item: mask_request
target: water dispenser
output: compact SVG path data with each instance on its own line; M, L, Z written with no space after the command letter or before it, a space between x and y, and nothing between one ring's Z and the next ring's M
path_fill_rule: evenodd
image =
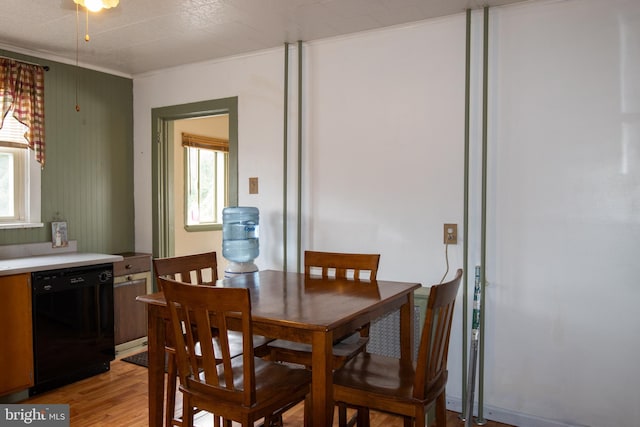
M239 274L249 273L259 271L253 260L259 256L259 210L254 207L227 207L223 209L223 241L222 245L223 249L222 256L230 262L225 270L225 278L233 277Z

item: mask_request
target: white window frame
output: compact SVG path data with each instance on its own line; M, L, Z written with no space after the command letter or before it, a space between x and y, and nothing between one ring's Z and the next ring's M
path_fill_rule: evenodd
M36 161L34 152L26 147L27 141L16 144L15 140L11 141L4 141L4 137L0 137L0 152L11 153L14 159L13 167L14 171L14 215L10 216L0 217L0 229L21 228L30 228L43 227L44 225L41 221L41 165ZM15 133L14 127L21 125L13 117L11 110L5 118L2 131Z
M184 193L185 219L184 227L188 231L222 230L222 208L227 205L228 195L228 182L226 178L227 174L226 171L229 165L229 153L220 151L201 148L189 147L184 147L185 171L185 189ZM189 200L190 188L190 178L191 169L200 166L191 164L190 159L190 150L196 150L196 157L200 158L199 153L205 150L214 154L215 158L214 173L215 188L214 203L214 216L215 218L213 222L192 222L190 219ZM223 200L218 200L221 193Z

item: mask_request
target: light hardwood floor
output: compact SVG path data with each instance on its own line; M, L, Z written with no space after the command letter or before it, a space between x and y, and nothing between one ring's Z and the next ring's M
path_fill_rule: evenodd
M110 371L28 399L23 403L41 403L46 404L65 403L70 405L70 427L144 427L148 426L147 403L148 394L147 387L147 369L121 360L112 362ZM400 418L388 414L373 412L371 418L371 427L400 427L404 425ZM303 407L302 403L285 413L283 425L295 427L303 425ZM448 412L447 427L462 427L464 424L455 412ZM200 413L196 421L197 426L213 426L211 417ZM511 427L504 424L488 421L486 427Z

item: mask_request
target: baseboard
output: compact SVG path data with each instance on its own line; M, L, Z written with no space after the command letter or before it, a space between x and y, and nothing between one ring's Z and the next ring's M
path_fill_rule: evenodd
M117 359L128 356L128 355L139 352L146 349L147 343L147 337L142 337L125 343L123 343L115 346L115 351Z
M564 422L542 418L527 414L520 413L508 410L487 405L483 406L483 415L485 419L520 427L585 427L577 424L568 424ZM447 409L457 412L462 413L462 403L461 399L453 397L447 397ZM477 402L474 406L474 414L477 414ZM478 425L474 417L474 425Z
M0 404L13 404L18 403L25 400L29 398L28 388L27 390L24 390L0 397Z

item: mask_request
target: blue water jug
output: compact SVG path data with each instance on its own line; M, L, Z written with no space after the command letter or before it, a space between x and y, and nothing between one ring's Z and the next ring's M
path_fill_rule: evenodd
M227 207L223 209L223 257L232 262L241 263L245 263L252 262L259 254L259 210L254 207Z

